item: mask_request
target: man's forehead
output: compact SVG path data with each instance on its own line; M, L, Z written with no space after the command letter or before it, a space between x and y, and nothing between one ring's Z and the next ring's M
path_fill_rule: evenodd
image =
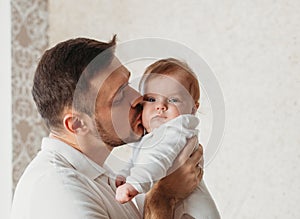
M110 64L109 66L99 72L94 80L91 82L93 86L100 87L105 84L108 83L126 80L127 82L130 76L130 73L124 65L122 65L120 61L116 58L114 58Z
M121 62L120 62L118 58L114 57L111 63L108 67L106 71L110 74L113 75L113 73L117 73L116 76L118 76L118 74L122 74L121 75L126 77L128 78L130 77L130 73L124 65L123 66Z

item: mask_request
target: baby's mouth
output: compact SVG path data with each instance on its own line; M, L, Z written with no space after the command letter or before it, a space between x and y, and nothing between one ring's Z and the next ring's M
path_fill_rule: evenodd
M156 115L151 119L166 119L167 117L161 114L158 114Z

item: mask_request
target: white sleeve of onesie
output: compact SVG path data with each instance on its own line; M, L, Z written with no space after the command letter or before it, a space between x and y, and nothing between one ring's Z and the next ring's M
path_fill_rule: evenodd
M169 121L142 138L140 143L136 153L132 160L134 164L130 170L130 174L125 181L135 187L139 193L144 193L150 190L155 182L166 176L167 171L172 165L175 159L187 143L187 139L188 139L198 134L196 128L199 123L199 119L193 115L182 115Z

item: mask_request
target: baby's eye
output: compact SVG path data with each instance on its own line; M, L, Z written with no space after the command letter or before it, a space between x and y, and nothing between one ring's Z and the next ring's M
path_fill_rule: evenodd
M177 98L169 98L168 101L170 103L177 103L181 101Z
M144 97L144 100L148 102L155 102L155 98L151 97Z

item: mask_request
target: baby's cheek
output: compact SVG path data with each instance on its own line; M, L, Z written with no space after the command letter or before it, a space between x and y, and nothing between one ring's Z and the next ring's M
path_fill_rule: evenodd
M179 104L177 108L178 109L178 113L181 115L182 114L191 114L192 112L192 108L194 107L190 106L189 106L185 104Z
M169 106L169 115L173 117L171 118L174 118L182 114L182 109L180 108L183 108L178 105L173 104L170 108Z

